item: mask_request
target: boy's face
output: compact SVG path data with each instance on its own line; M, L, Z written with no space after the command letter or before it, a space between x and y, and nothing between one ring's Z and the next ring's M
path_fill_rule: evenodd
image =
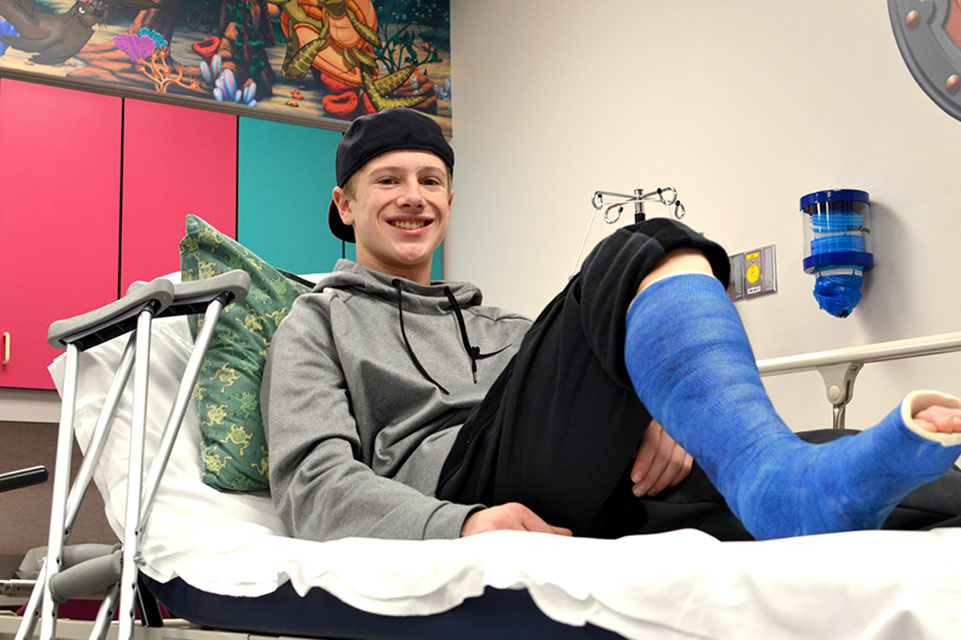
M453 193L450 189L447 167L442 159L430 152L414 150L397 150L377 156L362 167L352 179L354 190L352 197L339 187L334 189L334 199L344 223L353 226L356 242L358 263L382 272L403 277L426 284L429 280L432 255L445 236Z

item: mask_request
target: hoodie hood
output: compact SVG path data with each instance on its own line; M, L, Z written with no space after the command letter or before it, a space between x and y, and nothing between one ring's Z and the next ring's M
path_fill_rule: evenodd
M314 289L314 293L320 293L328 289L335 289L348 293L352 292L386 300L395 305L399 291L393 282L398 281L402 283L404 309L411 312L444 314L451 313L452 305L444 289L449 289L461 309L482 305L483 297L481 290L471 283L446 281L424 285L402 278L382 273L342 258L336 264L332 273L324 278Z

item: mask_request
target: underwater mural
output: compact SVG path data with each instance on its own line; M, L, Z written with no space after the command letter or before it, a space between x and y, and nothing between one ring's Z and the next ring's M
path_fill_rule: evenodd
M123 86L141 92L190 97L276 111L294 120L315 117L348 120L389 107L411 107L435 117L449 136L452 130L449 0L0 0L0 74L5 68L81 81Z

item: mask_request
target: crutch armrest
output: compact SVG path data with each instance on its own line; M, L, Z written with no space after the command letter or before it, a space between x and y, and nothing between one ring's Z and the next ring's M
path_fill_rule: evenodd
M200 280L178 283L174 285L174 301L161 315L167 316L204 313L210 302L219 297L225 306L233 302L240 301L247 296L251 283L250 275L242 270L233 270L228 272Z
M125 296L96 310L74 317L53 322L48 330L48 343L55 348L64 349L70 343L76 344L81 351L133 330L136 326L137 317L141 311L152 305L155 314L169 306L174 297L173 284L167 280L159 278L140 286L131 288Z

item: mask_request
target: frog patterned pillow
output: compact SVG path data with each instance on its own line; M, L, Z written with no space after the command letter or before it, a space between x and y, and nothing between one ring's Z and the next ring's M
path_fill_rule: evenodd
M245 270L251 277L250 292L245 300L228 305L222 312L214 337L206 354L193 395L201 429L201 453L204 467L203 482L219 490L234 491L259 491L269 489L268 454L259 405L259 397L262 373L271 340L276 329L288 312L295 298L311 289L310 283L271 266L234 240L224 235L197 216L186 217L186 236L180 243L181 275L183 281L199 279L236 269ZM189 316L190 333L195 339L203 316Z

